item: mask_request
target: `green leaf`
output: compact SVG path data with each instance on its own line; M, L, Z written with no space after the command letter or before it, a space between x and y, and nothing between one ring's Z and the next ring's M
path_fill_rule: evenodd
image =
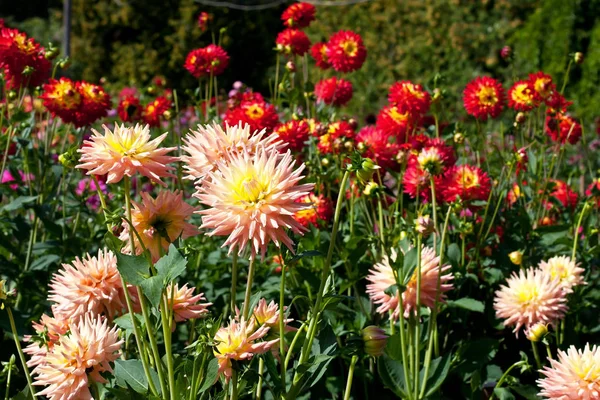
M19 210L23 208L27 204L29 204L37 200L38 196L20 196L15 199L9 203L5 205L2 209L4 211L10 212Z
M411 278L417 266L418 253L416 248L413 248L404 255L404 259L402 273L402 277L401 281L403 285L407 285Z
M186 269L187 261L180 253L173 244L170 244L168 254L159 259L155 266L159 276L163 277L165 284L172 281L183 273Z
M29 386L26 386L24 389L12 398L14 400L31 400L31 396L32 397L29 390Z
M161 296L163 292L164 284L163 277L159 276L154 276L149 278L142 281L139 286L142 288L142 291L154 307L158 308L160 304Z
M150 277L149 273L147 260L142 256L133 256L120 253L116 253L117 261L117 269L126 282L138 286L146 279Z
M514 400L515 398L513 394L511 393L509 389L505 388L496 388L494 389L494 393L498 398L500 400Z
M128 384L136 393L148 393L148 382L144 372L143 366L140 360L135 359L129 360L116 359L115 364L114 373L117 385L126 388Z
M36 259L35 260L31 265L30 270L39 270L44 271L48 269L48 266L60 260L59 256L55 254L47 254L45 255L40 257Z
M451 307L456 307L465 309L471 311L476 312L480 312L480 313L484 312L485 306L483 302L470 298L462 298L457 300L452 301L448 301L448 305Z
M445 354L444 356L437 358L431 362L431 364L428 378L427 379L427 390L425 396L427 397L431 395L437 391L442 384L446 378L450 368L451 354Z
M385 386L394 392L398 396L401 398L407 398L404 391L405 385L404 374L404 370L401 362L394 360L386 355L384 355L379 358L378 367L378 371Z
M447 251L447 256L451 263L456 266L460 263L461 257L461 252L460 248L457 243L453 243L448 246Z
M385 353L391 358L395 360L401 360L401 345L400 336L398 332L388 338L385 349Z
M216 383L218 374L218 359L214 358L210 360L207 366L205 377L204 377L202 386L200 389L198 395L206 391Z
M289 266L296 263L302 259L302 258L311 257L319 257L323 256L323 253L319 251L315 250L308 250L310 251L305 251L296 255L290 259L287 263L287 266Z

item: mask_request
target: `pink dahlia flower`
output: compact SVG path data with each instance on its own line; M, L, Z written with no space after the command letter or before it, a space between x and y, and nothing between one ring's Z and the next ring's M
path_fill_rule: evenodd
M586 285L582 275L585 270L578 265L569 256L556 256L545 261L541 261L538 266L541 270L550 275L552 279L558 279L565 290L569 293L573 291L572 287L579 285Z
M203 293L194 295L194 287L189 288L186 284L180 288L177 284L171 284L166 288L166 293L168 300L169 308L173 310L175 321L180 322L192 319L200 318L208 314L208 307L213 303L198 303L201 301L206 300Z

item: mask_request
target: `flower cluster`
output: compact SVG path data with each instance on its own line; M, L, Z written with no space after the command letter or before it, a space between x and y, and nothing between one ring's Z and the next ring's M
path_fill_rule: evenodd
M244 95L242 93L240 102L229 109L227 111L224 117L224 122L230 126L235 126L240 123L243 125L249 125L251 132L266 130L268 135L279 123L279 118L276 109L273 105L266 102L260 93L251 93Z
M41 85L50 75L51 65L50 61L45 56L45 49L38 43L34 39L29 37L24 33L16 29L0 26L0 71L4 72L7 87L17 89L21 87L33 87Z
M204 77L217 76L223 73L229 63L229 56L223 48L217 45L211 44L205 47L192 50L188 54L184 65L185 69L189 71L191 75L198 79Z

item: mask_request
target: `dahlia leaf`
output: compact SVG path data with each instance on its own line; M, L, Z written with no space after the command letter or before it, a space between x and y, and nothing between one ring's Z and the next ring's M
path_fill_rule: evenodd
M457 307L465 309L471 311L476 312L480 312L480 313L484 312L485 306L483 302L470 298L463 298L456 300L452 301L448 301L448 305Z
M172 281L183 273L186 269L187 261L175 247L173 244L170 244L168 254L159 259L155 266L157 270L159 276L163 277L165 284Z
M434 359L431 363L429 375L427 378L427 391L425 396L427 397L431 395L436 392L445 380L450 368L451 360L451 354L446 354L441 357Z
M149 278L148 263L145 257L141 256L133 256L120 253L116 253L117 261L117 269L126 282L135 285L140 285L145 279Z
M385 386L394 392L398 396L401 398L406 398L404 390L406 384L404 380L404 369L401 362L393 359L386 355L382 355L378 363L378 368L379 374Z
M117 359L115 361L114 374L116 378L116 385L126 388L129 386L135 391L139 393L146 393L148 390L148 384L141 361L136 359L126 360Z
M141 287L144 294L148 299L154 307L158 308L159 306L162 293L165 284L162 276L154 276L149 278L142 281L139 286Z

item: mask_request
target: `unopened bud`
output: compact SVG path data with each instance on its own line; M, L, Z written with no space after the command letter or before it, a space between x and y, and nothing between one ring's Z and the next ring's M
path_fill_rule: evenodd
M501 49L500 54L501 58L504 60L509 60L512 56L512 50L510 46L505 46Z
M296 72L296 66L294 62L292 61L288 61L285 66L285 67L287 71L292 73Z
M460 132L456 132L453 137L454 142L457 144L462 144L464 141L464 135Z
M167 121L171 119L172 117L172 112L169 110L167 110L163 112L163 116Z
M35 70L36 69L30 66L27 66L23 69L22 74L24 76L28 76L32 74Z
M518 112L515 118L515 122L518 124L522 124L526 120L527 116L525 113L521 112Z
M45 51L44 56L47 60L52 60L56 58L59 54L59 52L57 48L50 48Z
M8 100L14 100L16 99L18 94L17 93L15 90L11 90L7 92L7 96Z
M530 327L526 332L526 336L529 340L533 342L537 342L543 339L543 338L548 332L548 327L546 324L540 323L536 323L536 324Z
M327 167L329 164L329 160L327 158L323 158L322 160L321 158L321 165L325 167Z
M434 103L442 99L442 91L438 88L434 88L433 90L432 103Z
M375 171L380 168L374 161L369 158L362 159L361 168L356 172L357 177L361 183L365 184L371 180L373 176Z
M344 147L347 151L351 151L352 150L354 146L352 141L348 141L344 142Z
M584 54L580 52L576 52L574 55L574 62L577 64L582 64L584 61Z
M379 187L380 186L376 183L372 181L365 185L365 189L364 187L363 192L366 196L370 196L373 195L378 191Z
M414 221L415 223L415 228L416 232L426 237L430 234L434 232L435 228L433 221L428 214L424 216L420 216Z
M356 130L358 126L358 121L354 118L350 118L348 121L348 122L350 126L353 130Z
M156 88L153 86L149 86L146 90L147 93L151 95L154 95L156 92Z
M509 254L509 258L511 262L515 265L521 265L522 263L523 253L520 251L514 251Z
M362 332L362 336L364 343L364 349L367 354L371 356L376 357L383 355L387 344L387 336L384 330L376 326L369 326L364 328Z
M68 68L71 64L71 62L69 58L67 57L58 62L58 66L62 69Z

